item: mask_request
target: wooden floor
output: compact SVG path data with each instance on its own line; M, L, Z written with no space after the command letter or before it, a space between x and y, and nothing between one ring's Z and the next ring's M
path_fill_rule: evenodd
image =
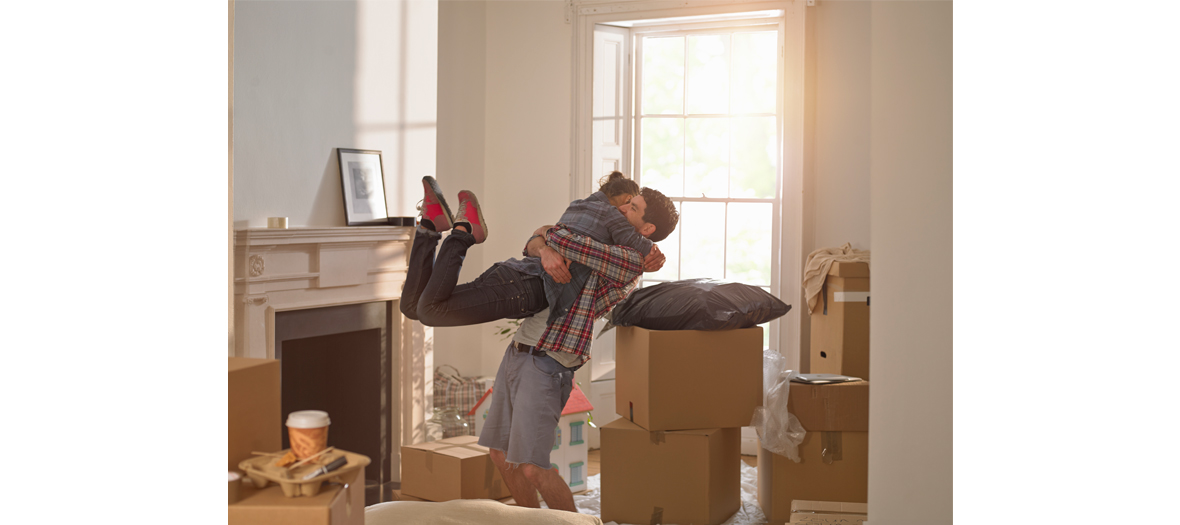
M600 474L601 470L601 449L597 449L588 451L587 468L587 477ZM389 501L407 500L410 501L426 501L410 496L401 494L399 488L387 488L381 498L380 502ZM745 463L753 467L757 467L757 456L743 456L740 457ZM511 498L506 498L499 501L511 505L515 505L515 501ZM376 504L378 500L367 498L366 505ZM377 498L374 493L373 498Z

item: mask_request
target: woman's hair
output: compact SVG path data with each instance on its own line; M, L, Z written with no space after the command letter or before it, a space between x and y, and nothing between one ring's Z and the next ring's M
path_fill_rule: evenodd
M614 171L599 180L600 186L599 191L602 191L608 198L626 194L627 195L636 196L640 194L640 189L636 182L628 178L619 171Z

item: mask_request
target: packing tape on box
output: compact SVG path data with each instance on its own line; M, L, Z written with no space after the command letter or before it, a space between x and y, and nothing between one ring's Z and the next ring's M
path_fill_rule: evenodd
M428 472L433 473L433 459L434 453L431 451L426 451L425 458L425 467Z
M829 432L825 431L821 432L822 448L822 459L825 464L831 464L842 459L842 432Z
M664 509L660 507L653 507L653 511L651 519L649 525L661 525L663 522L663 518L662 514Z
M651 431L650 434L651 443L657 445L665 442L665 431Z
M834 292L834 298L835 302L863 302L867 303L869 299L869 292L863 291L851 291L849 292Z

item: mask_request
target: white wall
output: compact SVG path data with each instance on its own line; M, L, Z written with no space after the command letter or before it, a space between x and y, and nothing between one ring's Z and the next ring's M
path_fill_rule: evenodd
M461 281L471 279L492 262L518 256L522 235L557 218L568 201L570 90L572 26L565 24L561 2L443 0L440 9L440 134L439 177L448 192L453 191L447 177L463 176L443 167L452 165L472 171L467 154L484 149L481 202L493 233L486 244L470 250ZM803 250L852 242L857 249L869 249L869 1L829 1L809 10L808 17L814 17L815 78L813 159L810 178L812 216L804 220L812 241ZM454 363L465 375L494 374L505 344L492 334L494 322L476 328L437 329L440 362ZM462 97L486 87L483 143L462 128L478 121L476 102ZM474 371L471 350L478 337L483 354L479 372ZM462 49L484 49L484 63ZM483 85L477 77L481 69L487 73ZM454 111L453 104L462 103L465 111ZM481 15L486 26L478 27Z
M441 0L439 4L438 29L438 124L437 179L453 209L458 204L457 193L464 189L474 191L486 211L484 160L485 156L486 70L486 2L467 0ZM494 375L499 355L489 371L485 370L483 352L483 332L492 332L492 326L479 326L434 328L435 365L448 364L455 367L465 376ZM468 250L459 282L470 282L486 269L483 245ZM493 223L491 233L497 237L505 232Z
M855 249L870 250L870 177L869 170L870 120L870 1L827 0L807 9L808 24L807 57L809 80L807 86L808 123L807 148L810 158L805 162L804 199L804 226L801 255L805 265L807 254L818 248L837 247L850 242ZM793 302L801 314L799 370L810 371L810 316L802 299Z
M873 2L871 17L872 64L871 135L871 220L873 247L871 346L872 391L870 396L869 505L872 525L946 524L952 522L953 472L952 335L952 5L950 1Z
M555 223L569 202L571 111L571 63L572 27L564 22L564 2L518 1L487 2L487 80L487 109L485 125L486 148L484 193L486 197L484 213L491 226L492 235L482 248L485 264L519 256L525 241L538 226ZM489 374L495 374L506 344L491 334L491 325L485 326L483 370Z
M518 256L525 241L538 226L555 222L569 201L571 26L565 24L563 2L521 1L441 0L439 10L439 181L448 195L467 188L476 191L489 228L489 240L470 249L459 281L470 281L495 262ZM435 328L436 364L453 364L463 375L495 375L507 343L492 332L503 321L462 328Z
M815 213L813 226L814 244L811 249L838 246L850 241L855 249L870 250L869 118L870 100L869 82L870 46L869 23L870 3L863 1L824 1L808 12L814 18L816 62L815 67L816 90L815 99L816 111L814 165L814 197Z
M382 150L389 215L409 216L421 194L417 178L434 172L435 152L437 53L437 0L352 1L271 1L239 0L235 8L234 227L265 227L267 216L288 216L291 226L345 226L335 147Z

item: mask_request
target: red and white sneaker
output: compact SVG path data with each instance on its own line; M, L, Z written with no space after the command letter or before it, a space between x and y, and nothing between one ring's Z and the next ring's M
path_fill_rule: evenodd
M476 244L484 242L488 234L488 229L475 195L470 191L464 190L459 193L459 213L454 218L456 223L465 223L470 226L470 233L474 236Z
M421 207L421 226L426 229L437 232L447 231L453 227L453 222L451 210L442 196L442 192L435 178L431 176L424 176L422 180L424 188L424 197Z

